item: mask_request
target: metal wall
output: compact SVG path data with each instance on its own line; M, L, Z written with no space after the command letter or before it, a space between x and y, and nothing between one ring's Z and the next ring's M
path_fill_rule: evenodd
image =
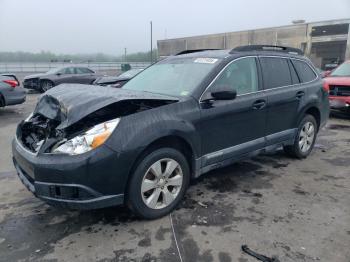
M287 26L253 30L206 35L172 39L160 40L157 42L158 46L158 54L162 57L172 55L184 50L199 49L231 49L241 45L260 44L281 45L299 48L303 50L307 56L309 56L317 62L320 58L311 57L312 42L324 42L341 41L346 40L345 49L343 56L346 59L350 59L350 34L348 31L346 35L335 35L327 36L327 32L322 36L312 37L314 26L350 24L350 19L345 19L343 20L336 20L313 23L300 24Z

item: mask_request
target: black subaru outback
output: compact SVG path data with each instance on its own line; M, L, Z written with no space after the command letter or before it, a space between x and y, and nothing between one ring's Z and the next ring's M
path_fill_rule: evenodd
M72 208L97 208L125 204L140 216L150 219L159 217L171 212L182 199L191 179L195 178L208 171L260 153L283 147L289 155L299 158L306 158L313 148L318 131L326 123L329 113L328 94L323 88L323 84L314 66L298 49L273 46L243 46L233 50L187 51L160 61L139 74L120 89L106 87L77 85L61 85L50 90L41 97L32 115L19 124L13 144L13 160L20 179L37 197L49 203Z

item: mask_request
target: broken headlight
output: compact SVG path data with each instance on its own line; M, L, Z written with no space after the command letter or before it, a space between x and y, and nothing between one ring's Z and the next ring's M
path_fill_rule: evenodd
M118 119L111 120L97 125L87 131L83 134L75 137L63 143L58 145L57 147L53 149L52 153L64 153L68 154L73 155L81 154L89 151L103 144L111 134L118 124L121 118L116 118Z

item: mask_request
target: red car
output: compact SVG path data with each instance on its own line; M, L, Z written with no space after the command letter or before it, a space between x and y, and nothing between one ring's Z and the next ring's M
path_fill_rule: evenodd
M346 111L350 113L350 61L346 61L333 71L328 77L324 78L325 84L325 88L329 91L329 95L330 105L331 109L337 110Z

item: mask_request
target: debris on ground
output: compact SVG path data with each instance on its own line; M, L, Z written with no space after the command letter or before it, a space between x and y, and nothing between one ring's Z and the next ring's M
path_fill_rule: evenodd
M242 248L242 251L249 255L254 257L259 260L265 262L280 262L277 257L274 257L270 258L261 254L259 254L255 252L250 249L249 249L247 245L242 245L241 250Z
M209 206L199 201L197 203L201 206L205 208L206 208Z

